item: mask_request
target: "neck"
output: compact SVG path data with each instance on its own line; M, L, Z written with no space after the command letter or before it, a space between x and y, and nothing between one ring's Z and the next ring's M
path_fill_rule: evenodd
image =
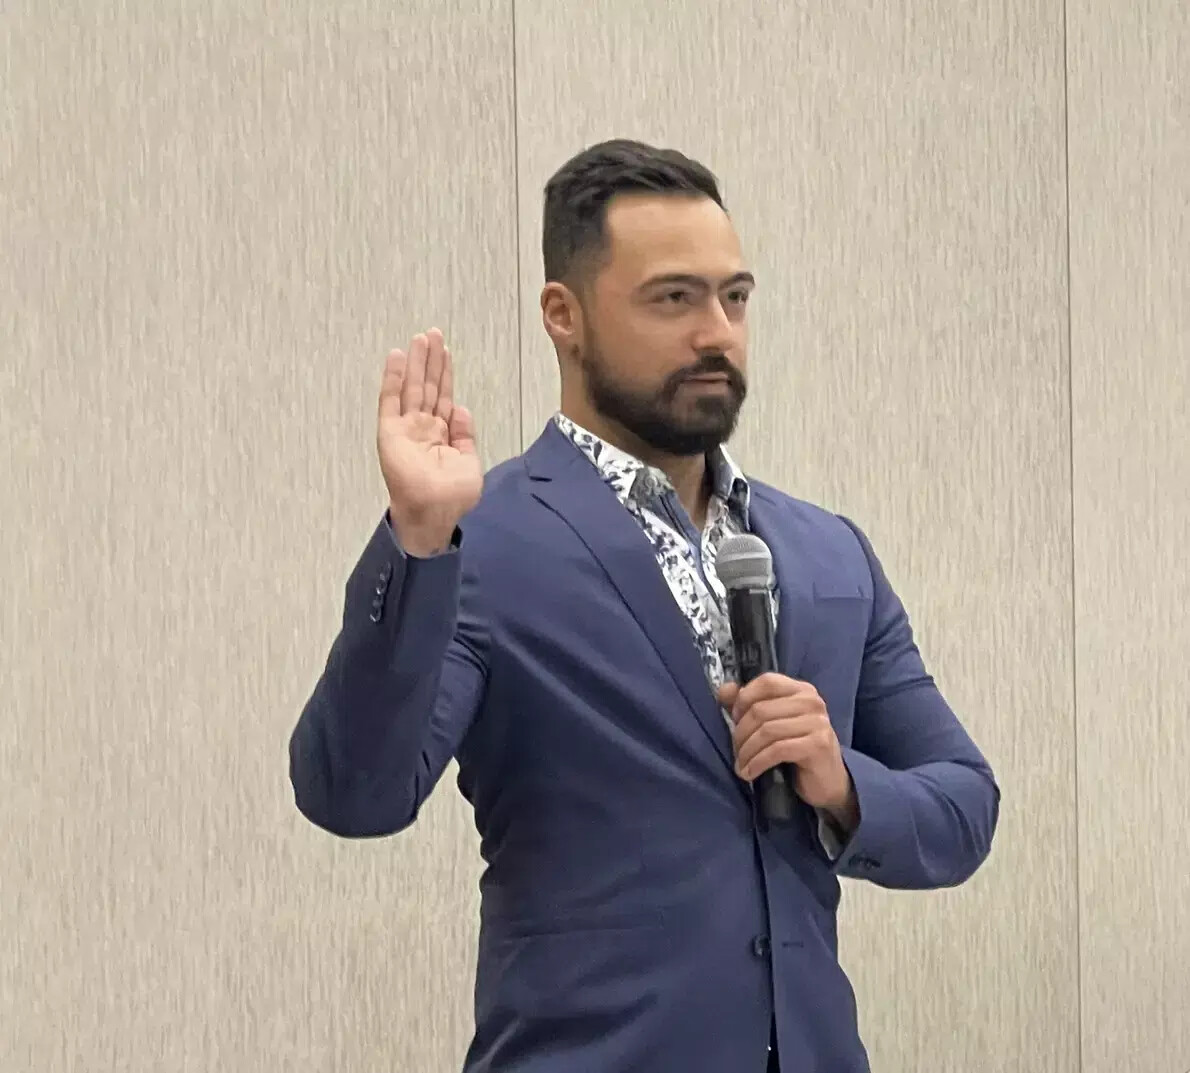
M668 454L654 449L617 423L604 418L587 406L564 405L560 408L563 415L603 440L665 474L695 526L700 529L705 521L711 486L709 467L705 455L683 456Z

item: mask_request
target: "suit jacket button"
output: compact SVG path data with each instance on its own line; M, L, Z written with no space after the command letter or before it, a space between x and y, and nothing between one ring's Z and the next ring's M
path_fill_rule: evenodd
M766 936L756 936L752 942L752 952L758 958L767 958L771 951L771 946L770 939Z

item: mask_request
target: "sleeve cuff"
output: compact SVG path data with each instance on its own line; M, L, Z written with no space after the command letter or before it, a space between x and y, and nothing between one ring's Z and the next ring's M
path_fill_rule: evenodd
M844 842L830 817L823 810L816 810L817 816L817 832L820 845L827 856L832 862L838 860L844 848Z
M843 748L843 759L851 776L858 802L859 822L846 843L838 845L838 853L831 855L829 842L822 842L837 871L859 878L878 880L887 863L885 858L895 844L896 834L901 828L905 803L897 785L898 774L872 758L849 748ZM820 832L823 825L820 817Z
M434 555L424 557L414 556L406 552L402 546L392 526L390 512L386 509L383 518L384 524L395 549L402 558L412 559L423 558L437 558L455 553L460 549L462 538L462 531L457 525L452 534L450 542L446 548Z

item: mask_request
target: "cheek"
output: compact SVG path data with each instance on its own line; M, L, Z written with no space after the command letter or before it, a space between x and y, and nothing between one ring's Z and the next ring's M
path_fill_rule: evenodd
M641 315L618 316L615 321L599 324L589 336L592 355L607 378L622 388L636 395L651 396L661 391L672 376L690 367L697 359L687 328L680 319Z
M676 349L671 341L656 335L637 334L619 350L602 352L603 365L619 384L635 393L650 395L661 391L672 376L686 368L696 360L689 352L675 356Z

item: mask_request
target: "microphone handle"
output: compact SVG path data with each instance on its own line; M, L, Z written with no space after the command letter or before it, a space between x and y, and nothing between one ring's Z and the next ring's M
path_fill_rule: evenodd
M727 594L730 626L736 657L740 686L744 685L763 674L778 669L772 595L767 588L730 588ZM767 821L788 822L794 818L796 806L793 765L781 764L762 772L754 781L761 814Z

